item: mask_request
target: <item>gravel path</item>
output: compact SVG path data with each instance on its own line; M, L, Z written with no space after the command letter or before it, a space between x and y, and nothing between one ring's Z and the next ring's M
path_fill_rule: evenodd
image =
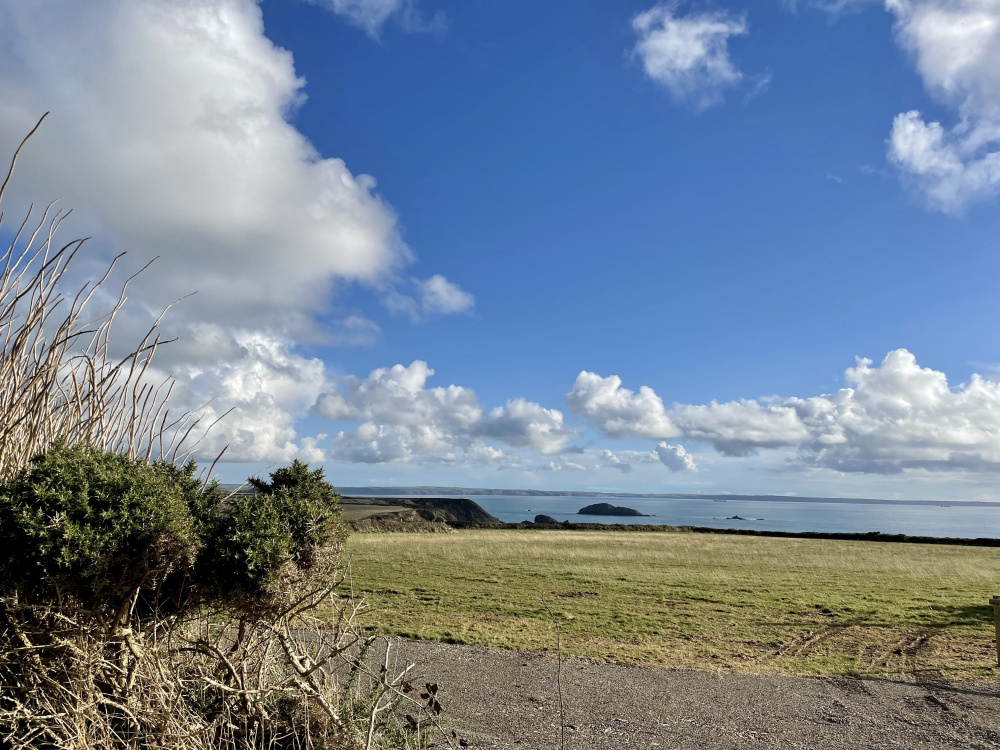
M1000 683L908 682L720 674L678 670L634 668L567 658L562 666L566 750L616 750L627 748L697 749L764 748L784 749L901 748L905 750L1000 747ZM555 660L531 653L397 639L394 645L398 661L414 662L413 683L437 682L445 712L473 749L526 750L559 748L559 707Z

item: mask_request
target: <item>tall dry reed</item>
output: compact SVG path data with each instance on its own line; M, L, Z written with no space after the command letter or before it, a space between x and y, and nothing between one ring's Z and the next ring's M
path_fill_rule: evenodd
M13 235L0 260L0 481L6 480L60 437L70 445L84 443L135 458L184 460L192 448L183 448L199 420L197 411L172 416L167 404L175 383L172 378L150 383L150 365L158 347L164 342L159 333L160 316L132 350L122 357L111 356L110 339L113 323L125 304L129 283L150 264L123 282L110 309L90 317L90 304L109 279L121 255L115 258L100 279L84 284L69 296L64 292L69 266L86 241L78 239L59 245L55 234L70 212L58 208L56 200L39 213L32 206L18 226L4 226L3 201L21 151L45 119L44 115L16 150L0 190L0 231L7 230Z

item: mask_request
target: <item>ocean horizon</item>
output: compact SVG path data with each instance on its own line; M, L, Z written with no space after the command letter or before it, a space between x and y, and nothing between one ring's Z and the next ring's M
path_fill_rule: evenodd
M535 515L548 515L560 522L694 526L796 532L857 533L880 532L886 534L964 538L1000 538L1000 502L888 500L865 498L810 498L724 495L702 496L671 496L627 495L621 493L537 494L495 494L463 493L457 488L351 488L338 488L346 496L377 497L463 497L473 500L501 521L512 523L532 521ZM640 511L644 516L581 515L579 509L601 500Z

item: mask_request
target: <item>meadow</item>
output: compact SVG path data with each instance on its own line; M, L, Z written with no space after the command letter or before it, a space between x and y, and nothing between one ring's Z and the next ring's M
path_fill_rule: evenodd
M452 534L353 534L347 547L354 593L364 597L368 608L366 626L370 631L433 640L555 653L558 620L563 654L638 665L765 673L902 678L933 677L995 680L998 676L990 595L1000 593L1000 549L953 546L728 536L707 534L485 530L462 530Z

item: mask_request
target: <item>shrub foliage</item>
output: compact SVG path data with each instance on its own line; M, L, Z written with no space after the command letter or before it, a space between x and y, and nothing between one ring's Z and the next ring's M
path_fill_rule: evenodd
M173 571L191 571L200 543L193 507L202 501L197 482L190 481L194 466L179 470L170 464L147 464L124 456L81 445L70 447L61 441L0 488L0 586L7 596L16 590L23 599L37 604L72 601L103 617L116 613L138 593L158 588ZM220 493L213 488L206 495Z
M339 521L339 497L324 477L322 468L310 471L309 466L295 459L291 466L280 468L270 474L270 482L253 476L247 481L257 492L235 495L222 507L206 507L201 516L204 530L202 551L198 561L201 583L221 595L254 596L259 600L269 596L283 573L319 573L316 567L321 551L342 541L343 535Z
M83 445L69 446L61 440L0 488L0 592L18 592L23 601L42 604L68 600L91 610L99 619L124 627L137 606L186 606L194 602L254 601L259 607L276 593L273 588L290 573L315 577L319 551L339 548L339 497L324 479L322 469L313 470L299 461L272 473L270 482L255 478L250 481L258 492L227 497L215 482L205 486L195 478L195 463L181 467L165 462L150 463Z
M297 462L252 483L257 492L227 496L216 483L201 484L194 464L151 463L84 445L59 441L0 487L0 727L0 736L12 737L11 747L138 748L287 748L420 747L427 729L398 721L394 708L406 700L403 676L361 662L372 654L373 639L362 639L354 622L356 604L337 595L340 550L343 538L338 496L319 471ZM351 679L338 685L337 662L344 664Z

